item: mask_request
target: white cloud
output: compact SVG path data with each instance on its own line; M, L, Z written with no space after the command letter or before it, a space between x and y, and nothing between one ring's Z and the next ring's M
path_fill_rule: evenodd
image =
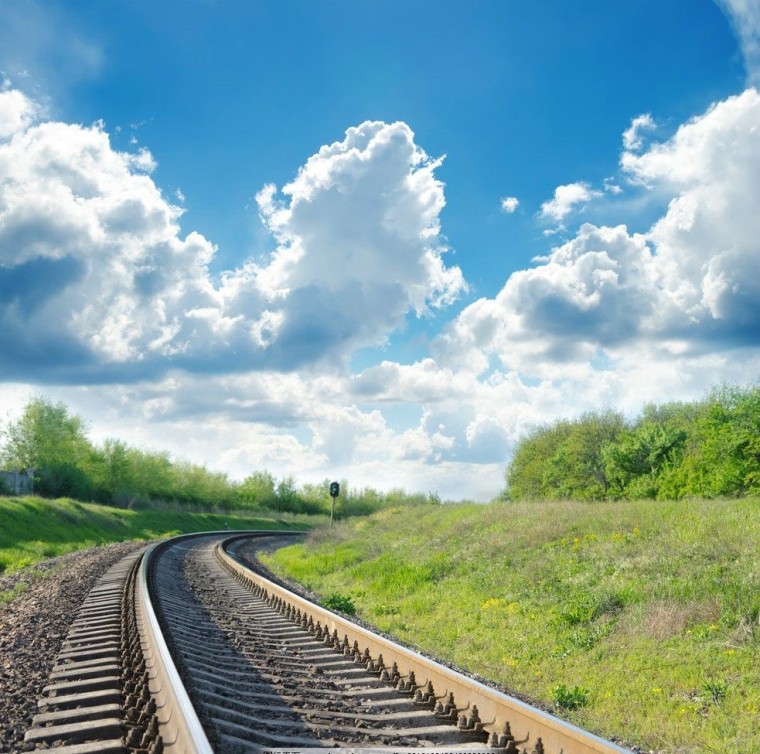
M249 261L213 280L207 268L217 249L197 231L181 238L178 220L184 210L170 203L149 176L157 164L146 148L133 153L114 151L101 123L87 128L53 121L33 123L39 113L33 102L15 89L0 92L0 126L13 134L0 145L0 268L2 344L15 358L4 363L5 376L59 376L65 379L130 381L178 367L219 371L254 369L291 369L299 364L343 360L358 347L382 344L412 310L418 315L451 302L466 287L460 269L444 265L438 218L444 205L443 186L433 175L440 162L428 159L405 124L366 123L348 130L344 140L321 148L280 192L268 186L258 194L263 219L278 245L264 266Z
M346 477L355 486L438 490L445 497L490 498L502 487L505 462L522 433L543 421L612 405L634 413L644 401L697 398L720 380L750 382L759 375L760 217L756 205L760 190L760 94L750 90L716 105L683 126L667 142L643 144L643 121L628 135L621 163L626 178L670 200L666 212L645 234L587 223L530 268L514 273L496 297L475 300L433 341L431 356L408 365L386 360L351 376L343 369L294 369L325 356L341 365L354 348L381 343L413 312L420 314L451 300L465 288L460 270L443 265L445 248L438 222L444 199L435 161L425 156L405 124L363 123L312 156L288 185L264 187L257 196L261 215L276 241L270 259L246 262L214 282L207 271L215 247L198 233L179 236L180 209L166 200L149 174L156 164L150 154L114 152L103 129L43 121L23 97L5 101L9 136L0 146L0 317L6 379L111 380L117 384L88 388L56 388L53 395L92 420L95 439L116 435L138 445L162 448L242 477L260 467L304 481ZM559 187L543 218L559 222L599 193L582 183Z
M612 347L640 336L655 309L654 276L650 251L643 236L630 236L625 227L602 228L585 223L574 239L554 249L544 263L534 268L513 273L495 299L482 299L468 306L432 346L443 364L462 369L488 369L490 354L495 354L510 368L537 375L564 362L587 360L597 346Z
M644 144L644 136L641 132L655 130L656 124L650 113L637 116L632 120L631 125L623 134L623 145L626 151L636 151L641 149Z
M285 299L282 339L301 339L306 332L324 331L323 338L330 342L340 330L343 343L351 347L379 344L400 325L410 309L421 315L429 308L448 305L466 287L459 267L446 267L441 256L447 250L440 237L438 216L445 203L442 184L433 175L440 162L431 160L414 143L412 131L404 123L367 122L346 131L345 140L323 147L305 163L294 180L282 188L280 199L274 186L267 186L257 197L262 218L279 243L268 266L255 275L267 297Z
M501 202L501 208L505 213L510 214L514 213L518 207L520 203L516 197L504 197Z
M719 6L724 10L736 32L741 46L749 83L760 86L760 0L716 0Z
M7 139L25 128L40 116L41 112L40 106L19 91L11 88L7 81L0 90L0 139Z
M700 116L680 127L672 139L640 155L624 154L622 164L635 179L674 191L667 213L651 228L650 237L655 249L659 288L663 291L661 306L679 316L675 319L661 317L662 328L696 329L691 336L696 339L717 337L728 345L740 342L756 344L760 327L760 221L757 203L760 189L760 94L753 88L719 103Z
M587 182L578 182L559 186L555 189L554 198L541 204L540 217L560 223L580 205L584 205L602 193L592 189Z
M756 211L760 187L760 93L751 89L712 106L707 112L680 127L673 137L642 152L625 151L621 161L624 169L633 180L672 197L667 210L646 234L630 234L624 225L613 228L584 224L572 240L553 249L535 268L514 272L495 299L481 299L467 307L432 346L441 363L451 368L487 370L492 356L497 356L506 367L528 374L554 378L573 364L587 363L601 348L608 358L639 350L643 341L657 345L663 358L691 357L707 349L717 351L760 346L760 212ZM640 143L631 136L627 144L638 147ZM584 196L582 189L571 196Z

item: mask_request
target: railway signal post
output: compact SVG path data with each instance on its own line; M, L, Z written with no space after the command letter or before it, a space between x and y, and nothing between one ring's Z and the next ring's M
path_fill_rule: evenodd
M331 505L330 524L331 528L333 524L335 501L336 497L338 497L340 489L340 486L338 482L334 481L335 482L331 482L329 489L329 493L331 497Z

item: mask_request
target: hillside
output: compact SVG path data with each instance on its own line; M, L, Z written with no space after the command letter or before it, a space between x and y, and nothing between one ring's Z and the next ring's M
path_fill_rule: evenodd
M760 708L760 498L736 500L604 503L534 503L448 506L390 511L311 533L306 542L278 551L266 561L278 573L298 580L335 604L354 603L359 616L402 641L490 679L595 732L649 750L667 752L760 751L757 721Z
M106 543L137 539L150 540L176 534L208 530L237 529L307 528L294 523L293 516L287 521L248 514L195 513L177 510L129 510L102 505L77 502L69 499L47 500L33 497L15 498L0 497L0 576L8 576L20 569L48 558Z

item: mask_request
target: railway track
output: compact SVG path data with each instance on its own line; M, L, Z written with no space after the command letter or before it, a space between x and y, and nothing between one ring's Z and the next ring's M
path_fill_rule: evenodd
M29 747L54 748L61 754L99 752L182 753L296 751L337 747L361 751L389 749L506 754L623 754L625 750L485 686L394 643L304 599L249 569L234 556L237 538L219 533L178 537L127 558L109 571L91 591L70 631L25 740ZM270 532L244 536L272 537Z

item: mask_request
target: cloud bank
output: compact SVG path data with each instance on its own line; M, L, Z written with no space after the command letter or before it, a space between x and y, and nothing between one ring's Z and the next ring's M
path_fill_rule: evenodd
M208 269L217 249L204 235L181 231L182 209L165 197L154 179L159 167L149 151L116 152L102 124L84 126L48 120L39 104L6 84L0 94L0 373L7 395L24 395L25 385L49 383L78 412L99 418L94 432L163 448L242 476L259 467L308 479L346 476L353 484L441 491L444 496L487 498L499 491L508 455L526 429L548 420L607 405L635 413L644 401L694 398L719 381L752 382L760 375L760 94L753 88L713 105L660 142L651 115L637 116L623 134L619 170L604 193L583 182L561 185L534 220L562 224L566 238L528 268L513 272L497 296L470 301L432 341L429 352L410 364L387 359L351 374L349 359L359 349L382 345L412 317L448 306L468 289L459 268L445 263L447 247L440 225L445 189L435 175L440 163L426 155L405 123L364 122L311 156L285 186L263 186L256 197L262 222L272 237L271 253L213 277ZM623 221L626 195L656 196L666 209L644 232L632 233ZM595 201L621 202L621 223L605 225L590 222Z
M437 165L414 142L413 132L403 123L366 122L347 131L344 140L321 148L280 191L268 185L257 196L261 217L277 244L268 260L250 260L215 279L208 271L216 247L199 232L181 233L181 209L164 196L151 176L157 164L147 150L130 153L114 151L102 124L85 126L41 120L41 109L22 93L6 86L0 94L0 346L11 357L2 362L0 377L53 382L122 382L159 376L171 369L212 372L256 370L291 370L307 364L343 363L354 349L382 344L411 311L419 315L452 302L466 287L459 268L444 265L438 217L444 205L443 185L434 176Z
M601 349L611 356L646 345L672 355L723 352L738 348L756 348L760 343L760 216L757 203L760 195L760 94L750 89L713 106L705 113L680 127L672 138L642 151L637 132L647 122L637 118L625 136L621 167L629 182L671 197L666 213L644 234L630 234L625 225L610 227L583 223L574 238L557 247L534 268L514 272L495 299L481 299L468 306L433 346L443 364L487 369L491 355L497 355L504 367L543 377L565 363L590 361ZM568 215L572 200L558 189L550 214L561 220ZM590 191L582 187L571 196L583 200Z

